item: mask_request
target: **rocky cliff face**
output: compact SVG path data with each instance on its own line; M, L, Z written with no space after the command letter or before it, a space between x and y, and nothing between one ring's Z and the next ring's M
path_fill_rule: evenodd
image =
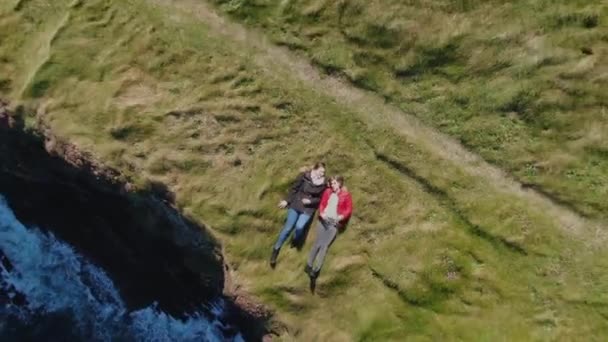
M0 103L0 190L21 222L50 230L58 237L69 243L104 269L117 285L128 306L134 310L157 301L159 308L177 317L201 308L201 304L225 294L225 267L218 242L208 233L206 228L181 215L173 206L170 192L160 184L154 184L144 191L134 191L117 171L104 167L90 156L81 152L74 146L58 139L43 126L36 132L25 132L21 119L9 112L5 103ZM245 310L234 301L243 302L243 298L234 300L229 299L228 319L241 329L248 340L260 339L265 333L265 314L258 310Z

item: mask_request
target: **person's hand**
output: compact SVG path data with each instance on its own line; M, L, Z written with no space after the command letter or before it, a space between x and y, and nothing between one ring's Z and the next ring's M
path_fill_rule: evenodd
M310 204L311 202L311 200L306 198L303 198L302 201L303 204L306 205Z
M283 200L279 202L278 207L282 209L286 208L288 204L289 203L285 200Z
M337 221L339 222L343 221L344 217L343 215L338 215Z

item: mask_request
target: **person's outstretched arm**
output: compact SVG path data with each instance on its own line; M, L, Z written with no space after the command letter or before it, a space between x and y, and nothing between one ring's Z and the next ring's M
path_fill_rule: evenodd
M324 213L328 203L329 198L331 194L331 189L327 188L323 193L320 200L319 205L319 216L322 218L324 218Z
M305 173L303 172L304 173L300 173L292 185L285 200L284 200L287 204L291 203L296 199L296 195L300 189L303 183Z

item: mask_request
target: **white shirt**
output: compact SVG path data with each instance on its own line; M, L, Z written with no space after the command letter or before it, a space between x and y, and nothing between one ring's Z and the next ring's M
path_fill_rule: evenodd
M331 218L337 220L338 218L338 210L337 212L338 206L338 202L339 198L337 193L334 192L330 195L327 206L325 210L325 215L327 218Z

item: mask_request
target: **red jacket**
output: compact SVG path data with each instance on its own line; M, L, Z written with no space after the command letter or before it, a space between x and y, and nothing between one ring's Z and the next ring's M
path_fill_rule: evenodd
M339 216L340 214L343 218L339 223L339 225L342 229L348 222L351 216L353 210L352 197L350 193L344 188L338 193L338 202L337 211ZM322 214L324 213L328 203L330 196L333 192L331 188L327 188L323 193L320 201L319 208L319 213Z

